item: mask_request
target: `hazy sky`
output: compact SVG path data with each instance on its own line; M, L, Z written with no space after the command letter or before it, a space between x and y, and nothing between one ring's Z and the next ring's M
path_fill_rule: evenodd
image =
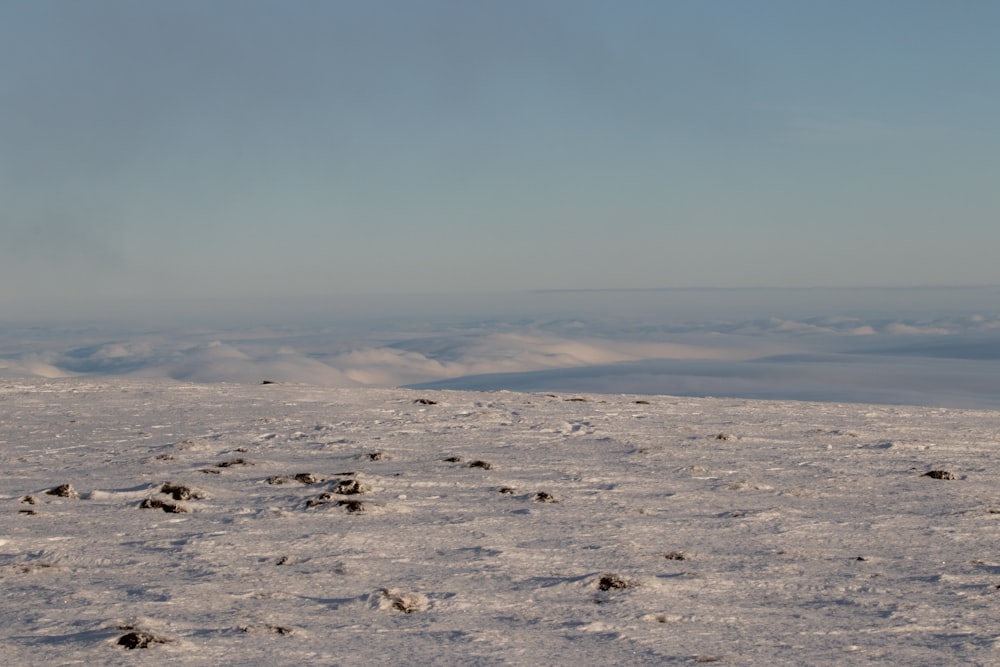
M998 284L1000 236L1000 3L988 1L863 0L731 2L703 0L421 0L352 1L172 0L4 0L0 8L0 303L115 297L261 296L586 287Z

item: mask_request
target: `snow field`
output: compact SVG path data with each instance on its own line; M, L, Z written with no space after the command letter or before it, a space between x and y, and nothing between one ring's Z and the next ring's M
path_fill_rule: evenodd
M573 395L319 388L300 385L193 385L159 381L16 380L0 384L0 582L0 652L6 664L513 664L994 664L1000 660L1000 562L996 555L1000 504L995 485L1000 412L909 407L612 395ZM928 477L932 471L948 471L953 479Z

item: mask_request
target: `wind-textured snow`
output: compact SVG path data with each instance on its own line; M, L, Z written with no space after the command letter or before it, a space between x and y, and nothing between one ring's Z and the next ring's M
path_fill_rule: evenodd
M135 664L146 665L383 665L810 664L1000 664L1000 499L996 483L1000 412L970 410L655 396L496 393L320 388L298 385L218 385L78 380L6 380L0 383L0 654L5 665Z

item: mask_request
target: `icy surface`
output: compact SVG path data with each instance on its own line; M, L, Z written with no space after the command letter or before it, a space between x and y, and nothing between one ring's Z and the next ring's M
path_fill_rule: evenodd
M78 380L7 380L0 382L0 654L7 665L408 664L519 665L562 664L997 664L1000 660L1000 496L996 487L1000 412L894 406L615 395L540 394L318 388L301 385L218 385Z

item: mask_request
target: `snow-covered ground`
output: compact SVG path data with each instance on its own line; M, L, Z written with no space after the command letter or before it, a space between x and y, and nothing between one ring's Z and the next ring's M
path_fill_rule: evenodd
M996 483L1000 412L920 407L619 395L542 394L267 385L186 384L167 380L9 379L0 380L0 654L5 665L434 664L492 665L593 664L1000 664L1000 495Z

